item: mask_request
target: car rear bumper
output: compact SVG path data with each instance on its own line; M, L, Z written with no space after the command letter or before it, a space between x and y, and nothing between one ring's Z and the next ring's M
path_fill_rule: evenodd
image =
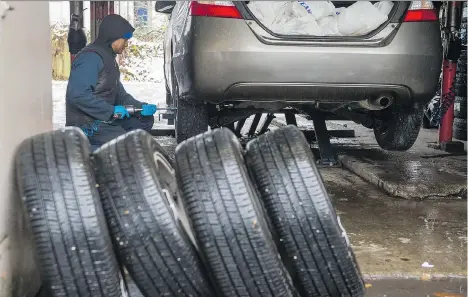
M189 66L191 75L190 92L196 94L197 98L213 102L240 100L267 101L319 101L344 102L358 100L388 92L393 93L398 101L429 101L435 92L441 69L442 57L442 48L438 22L424 23L403 23L395 34L377 46L344 46L272 45L261 42L252 31L245 21L240 20L197 17L192 20L193 39L191 51L185 54L191 56L185 61L191 61Z

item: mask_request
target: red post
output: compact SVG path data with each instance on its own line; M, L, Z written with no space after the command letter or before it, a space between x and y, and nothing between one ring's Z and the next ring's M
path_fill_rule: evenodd
M114 14L114 1L91 1L90 4L91 12L90 10L91 22L91 38L93 42L96 39L98 35L99 27L104 17L110 14Z
M452 88L453 84L456 74L457 63L446 59L443 64L442 90L441 102L450 98L454 98L456 95L451 93L455 91ZM449 107L445 114L441 120L439 130L439 143L446 143L452 141L452 130L454 115L454 102L452 102Z
M456 74L457 62L460 55L461 47L461 41L457 33L460 27L461 19L461 6L459 2L455 1L449 1L446 6L445 17L442 32L444 36L444 55L442 79L441 110L446 112L442 116L439 127L439 143L443 147L452 141L453 130L454 110L455 91L453 87Z
M102 11L103 9L102 19L109 14L109 2L107 1L103 1L102 4Z
M114 14L114 10L115 4L114 6L114 1L109 1L109 14Z

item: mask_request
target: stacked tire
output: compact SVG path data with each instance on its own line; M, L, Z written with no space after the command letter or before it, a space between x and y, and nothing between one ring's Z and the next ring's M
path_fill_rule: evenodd
M141 130L131 132L108 143L91 155L88 139L79 128L69 128L42 134L27 139L20 145L16 158L16 167L18 187L31 228L43 289L43 295L49 297L123 297L128 295L121 271L127 271L144 296L181 296L204 297L215 296L194 245L175 216L173 208L176 183L173 167L164 151L148 133Z
M62 130L37 135L25 140L19 147L16 158L16 171L19 193L22 198L25 212L27 216L35 245L36 257L42 283L44 296L52 297L67 296L124 297L123 282L114 252L101 205L96 182L90 162L90 146L84 133L79 128L67 128Z
M126 270L144 296L241 297L247 296L264 297L339 296L360 297L364 295L364 285L346 234L326 192L309 146L302 132L296 126L286 126L251 140L244 151L235 135L226 128L209 131L187 140L177 146L174 165L163 149L149 133L141 130L133 131L109 142L91 154L86 136L78 128L68 128L35 136L23 142L17 156L18 185L33 232L44 294L49 297L72 297L93 296L122 297L128 295L120 272Z
M461 27L462 51L459 59L457 62L457 72L456 77L455 88L456 96L454 104L453 138L460 140L467 140L467 3L463 1L463 15Z
M296 126L286 126L263 135L249 142L244 152L235 134L226 128L209 131L181 143L176 150L176 173L179 185L181 202L188 215L189 223L195 234L195 240L204 263L211 275L219 296L231 297L252 296L264 297L309 296L364 296L364 285L346 235L328 197L309 146L302 132Z

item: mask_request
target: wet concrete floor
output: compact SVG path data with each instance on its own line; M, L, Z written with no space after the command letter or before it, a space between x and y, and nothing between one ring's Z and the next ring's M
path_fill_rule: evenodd
M366 279L396 278L431 279L441 279L451 277L466 277L466 266L467 260L466 239L466 202L461 200L442 201L438 200L418 201L411 201L389 197L378 188L368 183L349 171L338 168L324 168L320 170L328 191L348 234L361 269Z
M442 158L440 154L423 154L411 152L403 154L399 152L396 153L388 152L378 149L356 149L342 148L340 152L340 159L345 167L371 183L378 186L392 196L408 199L422 199L444 197L450 196L459 197L466 196L466 155L459 155Z
M390 152L382 150L378 147L372 130L348 121L328 121L327 125L330 130L354 130L356 138L332 139L332 143L339 155L343 167L353 172L370 183L379 187L392 196L407 199L416 199L441 198L449 196L466 198L467 192L467 162L466 151L456 154L449 154L429 147L438 139L437 129L421 129L418 139L411 149L405 152ZM298 126L302 129L314 129L311 121L306 120L302 117L297 117ZM280 115L274 120L278 125L285 125L285 118Z
M374 281L367 281L366 297L461 297L466 296L467 292L466 280L457 280L437 281L425 282L414 280L378 280ZM129 292L129 297L143 297L143 296L132 280L127 280ZM44 296L37 296L40 297L46 297Z
M366 296L369 297L460 297L467 296L467 291L466 280L438 281L428 282L424 282L412 280L383 280L370 282L369 281Z

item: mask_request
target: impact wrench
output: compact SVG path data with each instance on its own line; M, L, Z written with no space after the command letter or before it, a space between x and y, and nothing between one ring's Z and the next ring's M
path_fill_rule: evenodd
M143 110L142 108L136 108L132 105L127 105L123 107L127 110L127 111L130 116L132 116L139 112ZM117 113L113 115L114 119L121 119L123 115L122 113Z
M85 135L89 137L94 135L94 133L98 131L99 124L102 123L112 124L113 121L117 120L122 119L123 115L122 113L117 113L113 115L113 120L111 121L101 121L97 120L92 123L89 128L87 127L83 127L81 128L85 134ZM130 116L134 116L137 112L141 112L144 108L136 108L132 105L127 105L123 107L127 110L127 111ZM177 108L173 108L169 107L170 108L157 108L157 111L164 110L177 110Z
M138 112L140 112L144 109L140 108L136 108L135 106L131 105L125 105L124 108L126 109L130 116L132 116L136 114ZM121 113L118 113L114 114L114 119L121 119L123 115ZM165 110L176 110L176 108L157 108L156 110L158 111Z

